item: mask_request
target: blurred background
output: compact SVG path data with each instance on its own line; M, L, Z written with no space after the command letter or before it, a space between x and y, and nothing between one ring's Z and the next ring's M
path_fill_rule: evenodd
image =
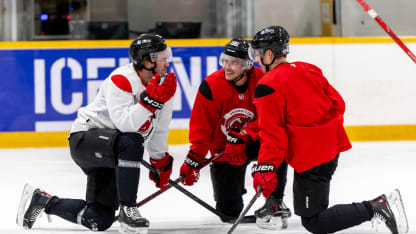
M160 34L166 38L216 38L251 37L255 32L268 25L277 24L286 27L292 37L305 37L338 36L346 37L357 36L385 36L385 32L367 15L362 13L361 6L354 0L192 0L43 0L0 0L0 41L64 40L113 39L131 39L144 32L152 32ZM368 0L368 2L388 24L394 25L394 32L399 35L406 36L416 35L416 28L414 24L416 20L416 0Z

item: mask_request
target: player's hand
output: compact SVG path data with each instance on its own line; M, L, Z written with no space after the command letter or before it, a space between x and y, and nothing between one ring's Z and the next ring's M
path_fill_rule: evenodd
M150 158L151 165L155 170L159 172L159 174L155 172L152 170L149 171L149 178L155 182L157 188L164 188L169 182L170 176L172 172L173 157L167 153L166 152L166 156L160 159L156 159Z
M269 164L257 164L259 165L254 164L252 168L253 184L255 190L257 193L257 188L260 187L264 197L268 198L275 189L277 187L278 181L274 166Z
M199 172L202 167L203 159L202 159L196 155L190 150L184 161L184 162L180 169L180 176L184 176L186 178L181 182L185 185L189 185L190 186L197 182L198 181L200 176Z
M240 129L230 129L227 133L227 143L225 147L225 155L228 161L231 165L243 165L247 162L247 157L245 151L248 141L249 143L250 137L243 131L238 130Z
M141 93L140 98L140 103L148 109L153 112L157 109L163 108L164 103L168 101L175 94L177 85L177 81L176 77L174 73L169 72L166 76L160 85L159 82L161 78L159 73L157 73L152 77L147 86L145 91Z

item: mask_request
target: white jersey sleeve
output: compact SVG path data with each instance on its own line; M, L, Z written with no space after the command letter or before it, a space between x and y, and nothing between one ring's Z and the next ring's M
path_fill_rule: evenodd
M172 99L166 103L164 107L154 113L151 112L139 103L140 99L140 95L145 89L144 85L131 64L129 64L115 70L103 83L97 95L93 101L85 107L79 108L77 117L70 132L85 131L91 128L98 128L117 129L122 132L139 132L146 141L148 151L160 156L159 152L167 152L167 147L166 140L169 133L169 124L172 114ZM155 132L156 136L152 136Z
M116 128L122 132L138 132L142 125L151 118L153 114L140 104L136 101L137 97L133 94L120 89L113 82L109 82L105 90L106 102L110 119Z
M164 106L160 111L155 114L155 119L152 121L155 121L155 127L149 139L146 141L145 146L148 152L150 157L157 159L164 158L165 154L169 149L167 144L167 140L169 133L169 126L172 118L173 106L173 97L167 102L166 102Z

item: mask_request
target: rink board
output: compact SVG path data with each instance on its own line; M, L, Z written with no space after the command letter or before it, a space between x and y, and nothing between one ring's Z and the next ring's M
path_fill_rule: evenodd
M48 41L26 42L0 42L0 70L2 74L0 81L0 148L25 147L66 146L67 142L66 138L72 122L76 117L76 110L92 101L101 83L116 67L128 63L128 47L131 40L117 41ZM408 107L414 105L412 100L416 100L416 67L390 38L293 38L289 61L307 61L320 66L328 79L340 92L346 101L347 107L345 122L348 134L352 141L394 140L416 140L416 109ZM179 144L188 143L188 128L191 109L199 85L206 76L219 68L218 59L223 47L230 39L181 39L179 40L167 40L168 45L172 47L174 58L169 70L176 73L178 78L178 90L175 96L173 118L171 125L171 133L168 140L168 144ZM416 38L402 39L411 49L415 51ZM389 54L382 57L376 55L380 50ZM385 57L390 57L388 66L384 66ZM353 60L348 57L357 57L357 50L361 55Z
M347 126L346 129L349 137L351 141L410 141L416 139L416 125L387 125L383 126ZM0 148L14 148L37 147L69 147L67 137L69 136L69 132L12 132L10 133L0 133ZM189 143L188 137L189 129L171 129L170 132L167 143L170 145L185 144Z

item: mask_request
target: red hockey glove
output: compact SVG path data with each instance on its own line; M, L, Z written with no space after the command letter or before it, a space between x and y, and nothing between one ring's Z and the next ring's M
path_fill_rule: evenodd
M273 165L267 164L260 164L258 165L254 164L252 168L253 184L255 190L257 193L257 189L259 185L265 198L268 198L275 189L276 188L278 183L278 179Z
M225 147L225 154L228 161L231 165L243 165L247 161L247 157L245 151L247 144L247 143L250 139L250 137L243 131L241 131L237 129L230 129L227 133L227 143Z
M140 98L140 103L149 110L153 112L157 109L163 108L164 103L168 101L175 93L177 84L177 80L174 73L169 72L165 78L163 83L159 84L160 76L159 72L153 76L149 82L145 91L141 93Z
M157 188L164 188L169 182L170 176L172 172L173 157L167 153L166 152L166 156L160 159L156 159L150 158L150 161L153 168L159 172L159 174L154 172L153 170L149 170L149 178L155 182Z
M191 186L199 180L199 172L202 167L203 160L202 160L196 155L191 151L189 151L189 152L185 159L183 164L180 169L180 176L185 176L185 179L183 180L183 184Z

